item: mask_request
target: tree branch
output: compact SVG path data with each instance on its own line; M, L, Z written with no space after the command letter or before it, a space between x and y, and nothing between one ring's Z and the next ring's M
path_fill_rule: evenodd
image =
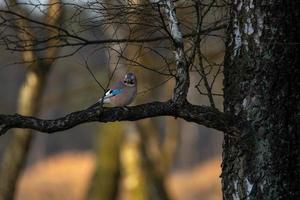
M89 122L97 122L132 121L138 120L151 117L168 116L178 117L190 122L194 122L207 127L230 133L235 129L232 125L232 118L226 114L221 112L216 109L210 107L193 105L187 102L182 105L180 110L176 109L176 105L171 100L166 102L155 102L129 107L125 109L119 107L107 108L93 107L80 111L74 112L60 118L52 120L45 120L33 117L18 115L20 114L8 115L0 114L0 135L5 134L10 128L27 128L47 133L52 133L69 129L81 124Z
M172 0L166 0L165 3L166 3L166 7L165 9L168 16L170 32L175 50L174 54L175 54L176 65L177 70L176 75L176 84L174 90L173 97L173 101L180 106L186 101L186 97L187 95L190 82L189 77L189 68L187 60L185 55L184 48L183 37L182 33L180 29L179 22L176 15L176 11L174 3Z

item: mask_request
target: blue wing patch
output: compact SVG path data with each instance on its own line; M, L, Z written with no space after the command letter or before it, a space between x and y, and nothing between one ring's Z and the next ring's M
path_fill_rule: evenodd
M122 93L122 89L112 89L108 91L107 91L104 98L109 98L117 95L121 93Z
M110 102L110 98L115 96L123 92L123 90L121 89L111 89L106 92L104 97L99 99L97 102L109 103Z
M112 89L114 90L110 90L111 95L115 96L121 93L122 93L122 89Z

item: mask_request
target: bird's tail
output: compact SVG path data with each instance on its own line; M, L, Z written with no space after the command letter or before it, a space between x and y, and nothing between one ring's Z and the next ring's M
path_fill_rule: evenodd
M106 103L104 104L109 103L110 103L110 99L106 97L102 98L101 98L96 102L99 103Z
M100 105L100 102L97 101L96 103L92 105L87 108L86 109L86 110L94 107Z
M107 103L111 102L109 100L109 98L103 98L105 99L101 98L96 102L96 103L87 108L88 109L92 108L101 104Z

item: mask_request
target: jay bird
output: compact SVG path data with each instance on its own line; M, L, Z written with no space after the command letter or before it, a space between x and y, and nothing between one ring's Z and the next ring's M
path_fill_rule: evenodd
M136 77L134 73L128 72L130 73L127 73L122 81L119 81L113 84L111 88L106 92L104 97L99 99L96 103L108 103L114 106L115 107L123 107L130 104L134 99L136 95L137 91L137 81Z

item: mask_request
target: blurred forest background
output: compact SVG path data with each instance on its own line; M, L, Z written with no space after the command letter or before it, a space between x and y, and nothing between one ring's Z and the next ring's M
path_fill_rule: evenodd
M89 123L66 131L53 134L33 133L25 165L22 169L16 191L16 200L53 199L75 200L80 199L174 199L178 200L221 199L221 190L220 186L222 135L214 130L172 118L161 117L153 119L147 119L136 122L108 123ZM92 76L91 71L99 82L106 86L112 81L121 77L128 71L134 71L138 77L138 94L133 105L146 102L167 100L172 95L173 79L161 74L168 61L172 69L172 49L166 41L153 43L138 44L124 43L86 45L80 49L70 46L54 48L58 56L51 63L43 93L38 116L45 119L56 118L78 110L85 109L97 101L104 93ZM17 113L20 93L30 66L24 59L24 51L16 51L5 43L5 35L17 35L13 29L5 29L2 23L0 53L1 57L0 70L0 114ZM65 2L63 6L60 1L50 1L61 6L54 12L61 17L54 23L83 37L91 39L124 38L128 36L127 30L121 23L116 27L112 22L111 26L100 24L105 20L86 9L79 10L79 5L90 9L94 5L91 1ZM203 59L206 72L221 72L224 53L223 28L201 37L201 55L198 62ZM187 33L195 27L194 1L177 1L177 13L183 32ZM48 2L32 1L10 1L10 8L21 7L31 19L41 19L47 15ZM196 104L210 104L209 97L198 92L205 89L201 73L191 70L191 85L188 95L189 101ZM224 18L225 12L223 7L211 6L203 18L203 26L216 26L216 22ZM6 134L0 137L0 161L4 160L4 154L12 139L12 134ZM145 35L155 35L153 28L132 27L131 37L136 38ZM161 187L165 187L169 197L163 198L154 198L149 191L151 184ZM222 77L221 73L211 77L207 81L214 81L212 90L216 93L222 93ZM126 20L132 19L150 24L152 19L146 19L144 15L128 15ZM214 105L222 111L222 95L214 96ZM115 1L121 5L139 5L144 1ZM208 3L205 8L216 4L216 1L204 1ZM6 9L6 1L1 1L1 11ZM38 51L34 54L38 60L43 52ZM118 12L110 15L117 19ZM192 45L187 38L186 45ZM159 58L160 53L166 60ZM28 60L32 64L34 60Z

